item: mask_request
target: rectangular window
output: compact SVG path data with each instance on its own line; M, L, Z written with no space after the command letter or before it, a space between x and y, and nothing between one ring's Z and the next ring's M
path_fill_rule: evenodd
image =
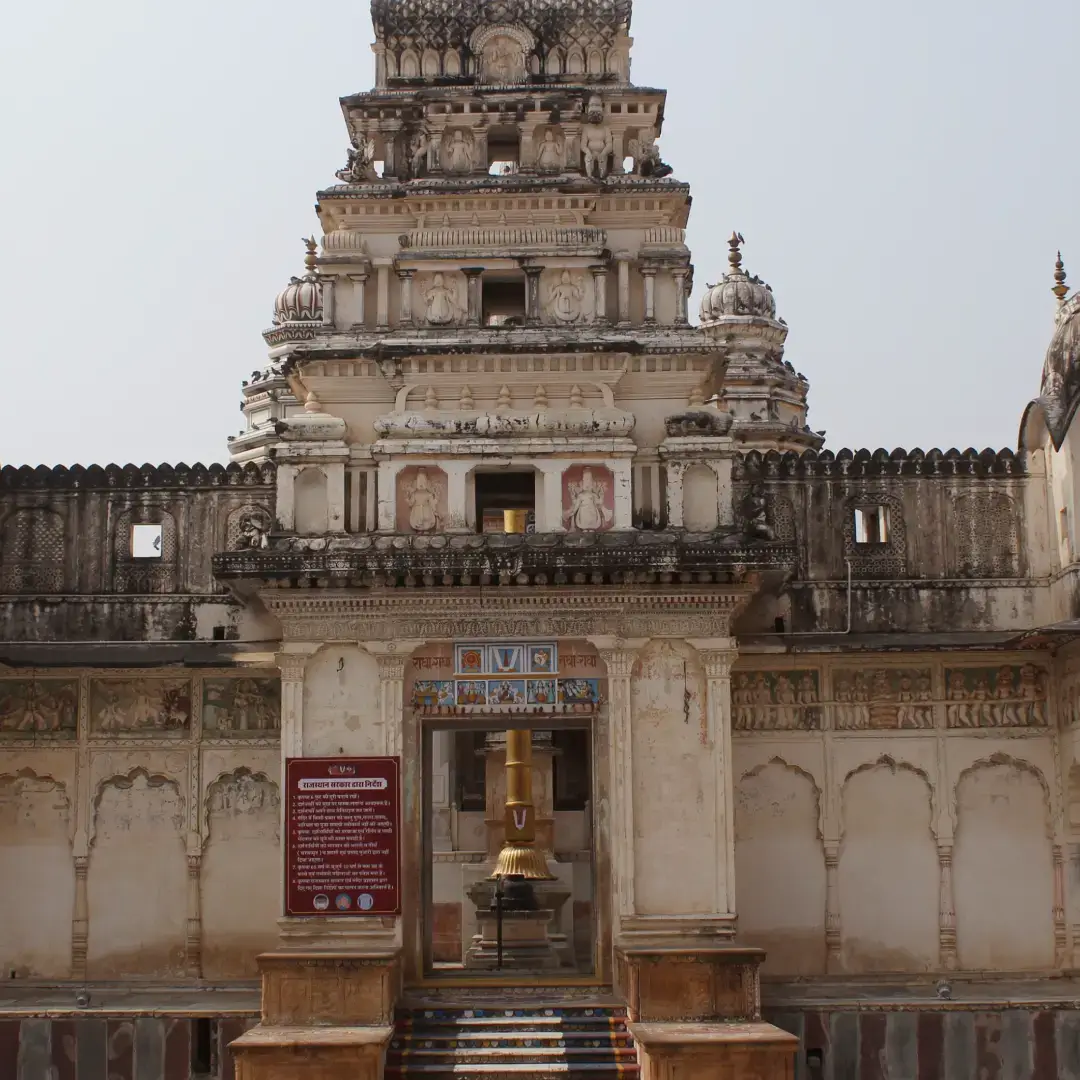
M881 505L872 507L861 507L855 509L855 543L860 544L886 544L888 540L888 506Z
M161 559L163 554L163 526L159 524L134 524L131 530L131 553L133 558L140 559Z
M482 279L482 321L484 326L492 327L519 326L524 324L526 308L526 286L523 274L515 278L491 277L485 275Z
M491 176L515 175L518 171L520 162L520 138L516 129L508 128L494 128L489 130L487 142L488 154L488 170Z

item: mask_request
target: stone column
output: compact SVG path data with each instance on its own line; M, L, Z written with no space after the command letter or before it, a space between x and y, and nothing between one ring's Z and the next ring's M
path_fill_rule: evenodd
M542 312L540 294L540 280L544 268L540 266L528 265L523 268L526 278L526 322L531 325L539 325L542 321Z
M319 281L321 285L322 305L323 316L322 323L324 327L333 327L335 320L335 295L336 277L332 275L320 275Z
M635 882L633 788L633 758L631 728L631 677L637 654L647 643L647 639L624 640L612 636L588 636L588 641L595 646L606 667L608 683L608 719L609 739L607 754L610 770L610 807L609 820L612 868L612 893L617 925L621 918L635 914Z
M938 842L939 870L939 964L943 970L952 971L957 969L957 944L956 919L952 871L952 860L953 846L952 842Z
M377 276L377 306L376 325L378 329L389 329L389 280L391 264L391 260L387 259L376 260Z
M401 757L404 737L404 701L403 697L406 666L413 652L425 644L424 640L402 640L393 642L360 642L361 646L375 657L378 666L380 683L379 691L380 711L384 742L383 753L388 756Z
M355 321L351 325L350 329L363 329L366 324L366 282L368 278L368 273L352 273L348 275L351 284L354 302Z
M676 303L675 325L685 325L689 323L688 312L688 295L687 282L689 275L689 267L677 267L672 270L672 276L674 280Z
M644 322L651 325L656 323L655 298L655 282L657 271L657 267L645 265L640 268L644 280L645 298L645 311Z
M608 465L612 472L614 481L614 513L613 528L617 530L629 530L633 528L633 465L631 459L609 459Z
M480 327L482 319L482 288L481 277L483 272L482 268L461 268L467 279L467 325L474 327Z
M565 462L561 460L537 460L537 466L540 471L542 480L541 489L541 499L537 509L536 530L541 533L564 532L565 528L562 516L562 474Z
M715 910L718 915L731 915L733 936L736 907L734 847L734 790L735 780L732 762L732 751L730 673L737 655L735 640L730 638L688 639L688 643L698 651L706 677L706 729L703 733L703 740L711 752L715 802L714 819L717 823Z
M284 759L303 756L303 681L307 661L320 646L313 643L296 644L288 643L276 657L276 662L281 674L281 752L284 771ZM284 792L284 772L280 791Z
M442 461L440 465L447 477L447 505L449 517L446 531L454 533L472 533L475 525L467 497L467 478L475 463L468 461L451 461Z
M842 973L841 930L838 877L839 843L826 841L824 847L825 851L826 885L825 937L826 945L826 969L829 974Z
M631 256L627 253L621 253L616 256L618 279L618 325L624 327L630 325L630 272Z
M412 300L412 281L415 273L412 269L401 270L397 271L400 281L400 301L398 322L400 326L413 326Z
M202 933L201 910L201 883L200 879L202 854L200 838L196 835L192 838L196 844L189 844L187 855L188 878L186 940L185 944L186 966L186 976L194 978L202 978Z
M87 854L78 854L74 857L75 885L74 911L72 926L71 960L72 978L76 980L84 980L86 976L88 944L88 910L87 877L89 859Z
M684 462L665 461L667 523L669 528L682 528L684 524L684 503L683 478L687 466Z
M607 310L607 275L608 271L606 266L596 266L591 268L594 290L594 324L604 324L608 323Z
M1053 847L1053 917L1055 952L1055 966L1060 969L1067 966L1068 952L1067 948L1068 942L1065 909L1065 893L1064 850L1061 844L1055 843Z
M396 477L406 466L405 462L380 461L378 465L377 488L377 509L378 531L388 533L396 532Z

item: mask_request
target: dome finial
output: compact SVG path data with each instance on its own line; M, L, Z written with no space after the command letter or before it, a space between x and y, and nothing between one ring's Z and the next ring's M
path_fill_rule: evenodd
M1059 303L1064 303L1068 292L1068 287L1066 281L1066 271L1061 256L1061 252L1058 250L1054 276L1055 284L1051 290L1056 297Z
M741 272L741 266L742 258L740 248L745 242L744 238L741 233L733 232L729 242L730 249L728 258L732 272L738 273Z
M304 239L306 253L304 261L306 269L309 275L314 275L317 261L317 241L313 236Z

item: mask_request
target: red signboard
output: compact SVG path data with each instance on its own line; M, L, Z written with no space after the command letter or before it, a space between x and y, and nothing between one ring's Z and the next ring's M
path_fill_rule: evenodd
M396 757L371 758L299 758L286 761L286 855L285 914L291 916L318 915L351 916L400 914L400 762Z

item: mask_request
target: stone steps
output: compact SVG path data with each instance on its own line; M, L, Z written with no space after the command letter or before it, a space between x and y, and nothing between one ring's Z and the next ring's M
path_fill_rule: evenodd
M551 1077L609 1080L639 1076L636 1050L626 1027L625 1009L613 1006L528 1006L508 1009L449 1007L402 1009L398 1014L384 1074L392 1080L407 1080L411 1077L467 1079L510 1075L535 1080Z

